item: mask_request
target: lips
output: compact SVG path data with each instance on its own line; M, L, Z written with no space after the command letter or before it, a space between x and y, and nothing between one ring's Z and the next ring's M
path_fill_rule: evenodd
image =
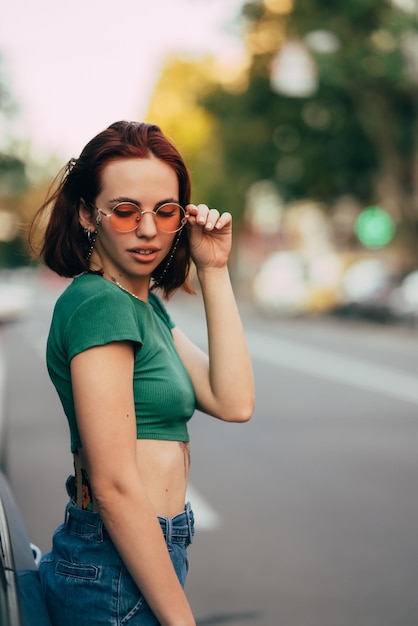
M152 262L159 252L159 249L154 247L138 247L134 248L128 250L129 254L133 257L138 260Z
M146 254L151 254L155 251L151 250L135 250L133 251L139 254L143 254L148 255Z

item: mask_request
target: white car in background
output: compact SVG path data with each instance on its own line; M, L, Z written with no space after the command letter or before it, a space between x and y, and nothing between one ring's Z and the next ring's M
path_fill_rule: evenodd
M0 470L0 624L4 626L52 626L50 621L41 586L38 570L38 564L40 557L39 549L30 544L20 513L17 507L8 481L5 475Z
M410 273L403 279L398 287L394 290L390 300L390 304L391 312L399 319L403 321L409 322L415 325L418 323L418 269Z

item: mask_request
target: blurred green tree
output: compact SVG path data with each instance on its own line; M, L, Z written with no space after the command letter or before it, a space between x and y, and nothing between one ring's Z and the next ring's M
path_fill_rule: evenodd
M176 56L169 59L162 72L151 99L146 116L147 121L159 124L167 135L178 145L186 161L192 170L194 202L205 202L215 207L219 199L216 192L222 185L222 153L218 135L215 131L218 120L203 107L199 105L199 99L214 88L213 76L216 72L214 60L208 57L198 61L183 59Z
M22 194L26 191L28 184L25 162L15 154L11 120L18 111L18 107L8 86L8 81L2 57L0 55L0 129L2 130L0 140L0 267L13 267L27 263L28 259L23 241L20 236L19 227L21 220L21 213L20 209Z
M273 180L285 201L309 197L331 206L336 199L347 194L354 196L364 205L377 203L386 209L411 237L410 242L416 248L418 215L417 158L418 109L417 105L418 61L418 12L410 13L389 0L336 0L331 4L316 0L254 0L244 5L242 11L245 44L250 58L247 88L240 92L232 92L218 85L201 97L198 103L216 119L217 133L220 144L224 182L218 192L237 213L244 207L246 191L251 183L261 179Z

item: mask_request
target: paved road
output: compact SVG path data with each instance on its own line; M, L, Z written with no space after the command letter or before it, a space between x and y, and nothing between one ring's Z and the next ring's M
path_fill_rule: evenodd
M192 450L191 496L200 517L199 531L190 550L191 570L187 589L200 626L415 626L418 622L418 503L416 491L418 464L417 448L418 428L418 333L408 330L320 320L279 322L260 318L242 308L253 358L257 387L257 406L253 420L245 425L227 425L197 413L191 422ZM31 310L22 320L9 328L4 341L9 374L10 468L12 484L33 541L46 551L54 528L61 520L66 498L62 484L71 469L67 430L56 396L48 381L43 358L44 343L57 286L40 284ZM201 308L196 299L180 297L170 307L174 318L195 340L203 345Z

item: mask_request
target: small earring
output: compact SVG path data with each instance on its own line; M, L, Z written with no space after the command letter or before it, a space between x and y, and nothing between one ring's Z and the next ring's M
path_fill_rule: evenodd
M95 244L97 235L97 230L91 232L89 229L85 228L84 231L87 237L90 247L88 253L86 257L86 261L89 261L90 258L94 249Z
M98 213L96 217L96 224L99 225L101 223L102 219L102 217L100 213L98 211Z

